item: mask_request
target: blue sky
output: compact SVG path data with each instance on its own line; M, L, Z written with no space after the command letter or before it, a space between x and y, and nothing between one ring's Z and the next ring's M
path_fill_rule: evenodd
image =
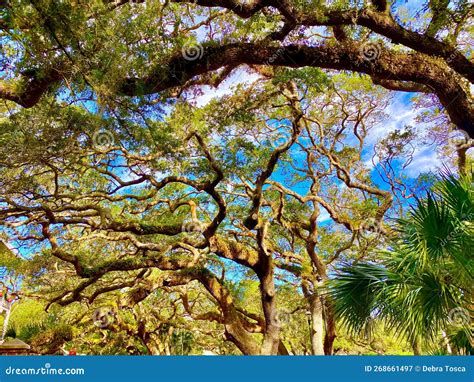
M414 127L422 133L426 126L415 121L417 113L412 108L412 104L411 99L415 93L394 92L392 100L385 111L389 116L375 125L367 138L368 148L364 150L364 160L368 166L372 165L371 161L373 152L373 146L377 141L396 129L403 130L405 126L409 125ZM435 145L426 147L422 146L416 147L412 163L406 169L406 175L415 179L421 173L435 170L442 165L442 163L436 151ZM258 78L257 74L253 75L238 69L232 76L225 81L217 88L206 87L204 94L196 98L197 106L202 106L206 104L213 98L222 96L226 94L232 94L232 87L240 83L250 83Z
M378 122L373 128L367 140L368 146L364 151L364 155L363 159L367 166L372 167L371 161L373 153L373 148L377 141L396 129L402 130L405 126L410 125L421 131L427 127L415 121L416 113L412 108L411 98L414 95L410 93L394 93L393 99L386 110L388 117ZM416 145L412 162L405 170L405 175L411 178L415 178L421 173L435 171L442 166L442 162L434 145L428 146ZM204 87L204 94L196 98L197 105L202 106L209 102L212 98L232 93L232 87L239 83L251 82L257 78L256 74L252 75L242 69L238 69L232 76L225 81L216 89L208 87ZM408 10L408 16L414 16L416 12L425 1L417 0L399 0L398 3L403 5ZM94 111L94 107L93 103L88 103L83 106L88 109ZM321 220L325 220L329 217L324 212L321 216ZM373 175L376 179L376 171L372 171ZM304 190L298 190L300 193Z

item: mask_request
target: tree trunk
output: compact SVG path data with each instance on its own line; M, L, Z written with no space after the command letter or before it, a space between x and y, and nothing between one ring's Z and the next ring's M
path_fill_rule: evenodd
M278 354L280 339L280 334L281 324L279 320L278 313L276 305L275 290L273 275L273 268L270 264L270 268L260 279L260 284L262 303L265 319L265 329L264 338L261 351L261 355L274 355Z
M324 328L323 305L320 297L315 293L310 298L310 314L311 320L310 335L312 351L312 355L325 355L324 346Z
M457 149L458 161L458 167L459 173L463 175L467 175L467 168L466 157L466 153L468 149L467 147L460 147Z
M334 341L336 337L336 329L334 313L332 303L328 299L324 299L324 317L326 326L325 327L324 352L325 355L333 355L334 349L333 350Z
M268 254L265 245L265 239L266 231L264 227L260 227L257 231L257 237L259 244L259 258L258 265L255 270L260 282L261 303L265 319L265 324L264 337L261 349L261 355L277 355L279 350L281 325L280 319L277 308L276 299L276 293L274 279L274 267L272 255Z
M239 349L244 355L260 355L260 349L257 343L251 335L245 330L243 325L240 320L237 313L234 311L226 312L225 317L226 322L225 327L225 335L227 340L233 342Z

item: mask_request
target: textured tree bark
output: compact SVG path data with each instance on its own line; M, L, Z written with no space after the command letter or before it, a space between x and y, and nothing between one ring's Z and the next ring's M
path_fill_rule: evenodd
M466 155L468 148L469 147L458 147L457 149L458 163L458 167L459 173L463 175L467 175L467 168Z
M218 302L223 314L225 333L227 339L235 344L244 355L256 355L260 354L260 347L253 337L245 330L245 326L240 315L237 311L233 303L232 297L226 289L219 283L217 279L208 276L204 274L201 274L196 277L205 287L216 300Z
M263 355L274 355L278 354L280 339L280 332L281 324L279 321L278 313L276 303L276 297L273 273L273 261L271 256L261 252L260 257L259 265L256 271L260 281L260 288L262 304L265 320L265 324L264 339L262 344L261 353Z
M269 35L286 35L295 25L339 27L356 24L385 37L395 44L401 44L416 52L407 54L394 50L388 50L379 45L377 50L380 55L373 60L360 59L365 45L345 38L337 44L313 47L303 45L271 46L264 42L242 43L217 46L205 46L201 59L190 61L179 55L170 58L167 64L155 65L145 78L124 78L117 88L120 94L132 96L156 93L176 86L182 86L195 76L210 72L223 67L235 67L242 64L300 67L309 66L365 73L376 78L376 82L393 89L391 83L395 82L398 88L407 89L415 84L424 91L428 88L438 97L454 124L474 138L474 108L470 94L459 84L461 76L473 84L474 78L474 64L450 43L433 38L432 31L424 34L408 29L397 23L390 13L390 2L383 0L373 0L366 8L345 10L323 9L302 12L297 10L290 0L257 0L243 3L238 0L172 0L177 3L192 3L200 6L225 8L242 18L248 18L268 7L274 8L284 18L285 28ZM0 98L13 101L25 107L33 107L46 91L72 75L72 71L65 63L69 61L60 59L49 68L26 70L14 80L0 81ZM441 3L434 11L434 19L445 11L446 3ZM127 0L112 3L111 10L127 3ZM409 82L411 86L405 86L402 82ZM6 1L1 7L9 7Z
M157 93L170 88L184 85L192 78L230 65L235 67L241 64L284 66L295 68L309 66L340 70L348 70L367 74L376 77L378 82L382 84L381 80L416 83L429 88L437 96L449 115L452 122L474 138L474 106L470 97L463 88L458 79L443 61L420 53L410 54L392 51L381 48L379 56L375 61L365 60L360 56L364 45L351 41L350 44L342 43L335 45L312 47L302 45L272 46L259 43L241 43L229 44L216 47L206 47L201 58L191 62L180 56L173 57L167 64L154 67L148 76L141 78L126 78L118 87L118 92L127 96L137 96ZM0 97L16 102L25 107L33 107L48 89L63 78L56 69L42 74L41 79L33 80L29 77L20 78L15 86L0 80ZM275 58L269 63L269 57Z
M245 355L260 355L260 348L253 338L244 330L243 325L238 323L240 321L234 321L239 318L234 318L230 324L225 323L225 333L226 339L234 343L241 352Z
M317 219L319 215L319 208L314 204L314 210L310 219L310 224L312 228L312 231L308 238L308 241L306 247L308 254L311 259L314 268L317 273L317 279L313 281L313 291L309 298L311 321L311 335L312 353L315 355L322 355L326 354L325 349L326 340L325 339L325 331L328 326L325 321L328 317L325 316L324 307L325 304L324 297L320 296L318 289L319 285L327 279L326 266L315 251L317 239Z
M315 355L325 355L324 344L324 326L323 305L321 299L317 294L313 294L310 299L310 306L311 326L310 331L312 354Z
M200 269L193 273L188 271L181 275L174 273L174 280L167 285L181 285L192 280L198 280L206 289L218 304L222 312L222 321L224 325L225 332L224 334L227 340L233 342L244 355L257 355L261 354L261 347L250 333L246 329L247 325L243 317L236 309L232 296L229 292L211 272L205 269ZM274 354L277 354L278 348L277 342Z
M334 349L333 350L334 341L336 337L336 325L334 313L333 309L332 304L327 298L324 298L324 309L325 327L324 350L324 355L333 355Z

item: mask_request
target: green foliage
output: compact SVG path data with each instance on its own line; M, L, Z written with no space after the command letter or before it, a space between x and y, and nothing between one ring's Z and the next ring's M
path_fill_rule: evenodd
M322 91L330 84L330 80L327 74L318 68L308 67L309 68L296 69L282 68L276 72L276 74L273 79L274 84L284 83L288 83L290 81L294 81L300 85Z
M442 176L432 192L428 193L425 199L419 200L406 219L399 219L398 224L397 236L393 241L390 249L383 252L383 265L358 263L349 265L340 270L340 275L330 283L331 294L335 302L336 313L344 325L357 333L361 332L372 318L381 317L397 335L404 336L412 343L421 337L431 343L441 331L448 331L453 324L453 316L461 315L460 324L465 328L458 332L459 341L455 341L456 335L451 339L466 352L471 352L471 347L465 345L470 341L460 340L465 336L472 337L469 331L472 288L473 218L472 209L473 197L470 179L447 174Z

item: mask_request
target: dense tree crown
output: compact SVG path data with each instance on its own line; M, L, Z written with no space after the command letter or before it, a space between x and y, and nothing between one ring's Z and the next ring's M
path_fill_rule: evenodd
M6 335L29 341L38 353L59 353L75 346L87 354L199 354L206 350L221 354L315 354L415 352L471 353L473 199L470 151L474 136L472 3L460 1L181 0L5 0L0 2L0 112L0 269L4 285L20 294ZM411 174L406 170L416 154L434 142L447 167L440 173ZM416 126L390 127L390 112L411 108ZM401 101L400 92L413 94Z

